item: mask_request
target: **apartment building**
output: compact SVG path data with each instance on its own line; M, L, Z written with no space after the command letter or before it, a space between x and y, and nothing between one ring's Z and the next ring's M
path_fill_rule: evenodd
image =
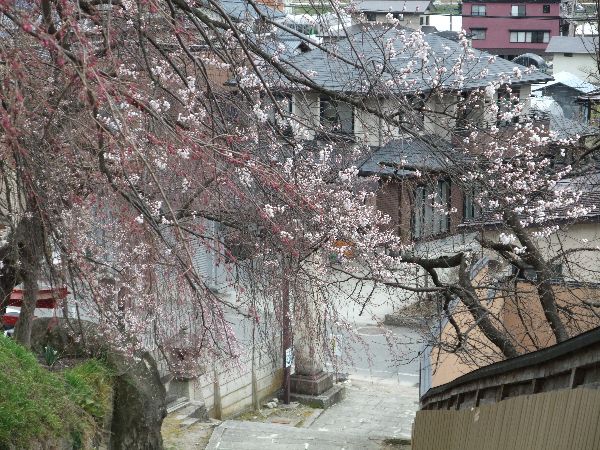
M467 0L462 3L463 28L471 35L473 48L481 50L510 59L524 53L543 54L551 38L561 34L561 0L519 1L493 0L489 1L473 0Z

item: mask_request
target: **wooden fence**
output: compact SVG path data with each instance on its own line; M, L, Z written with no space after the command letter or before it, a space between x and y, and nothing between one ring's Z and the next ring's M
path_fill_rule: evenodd
M510 398L494 404L488 404L464 410L422 410L417 413L414 426L412 450L600 450L600 391L583 387L576 388Z

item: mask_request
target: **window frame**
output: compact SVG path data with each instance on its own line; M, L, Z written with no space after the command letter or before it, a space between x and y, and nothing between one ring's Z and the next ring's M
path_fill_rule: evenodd
M476 201L477 195L477 190L475 187L471 187L463 192L463 221L476 220L482 217L482 209L480 204Z
M471 7L471 16L486 16L487 14L487 9L485 4L472 4ZM479 9L476 13L475 8ZM483 9L481 12L481 8Z
M548 43L550 39L550 30L509 30L509 43Z
M487 34L487 28L472 28L470 29L471 35L471 39L474 40L486 40ZM476 32L481 32L483 33L483 37L474 37L477 36L473 33Z
M355 110L353 105L337 101L325 96L321 96L319 99L319 125L327 132L342 135L353 136L355 131L355 126L354 122L355 118ZM350 108L350 129L344 128L344 117L340 113L340 106ZM336 117L334 121L327 119L324 114L328 108L334 109Z
M413 238L418 239L440 236L450 232L450 217L452 190L452 184L450 180L446 178L441 178L430 184L416 186L414 192L414 199L412 219L412 232ZM434 204L442 205L447 211L442 211Z
M511 17L525 17L526 15L526 5L524 4L512 4L511 7ZM514 8L517 8L516 15L514 9Z

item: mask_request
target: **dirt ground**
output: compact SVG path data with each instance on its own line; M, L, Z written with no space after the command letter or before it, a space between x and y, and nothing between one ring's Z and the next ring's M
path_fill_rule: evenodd
M174 414L166 417L163 422L162 429L163 442L165 450L205 450L214 428L219 423L204 423L200 422L188 427L182 424L180 420L176 419Z

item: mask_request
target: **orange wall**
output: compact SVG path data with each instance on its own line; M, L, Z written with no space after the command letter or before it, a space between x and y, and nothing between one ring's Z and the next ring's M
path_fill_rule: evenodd
M496 326L503 327L512 335L517 346L522 353L526 353L555 344L555 339L545 318L534 286L528 282L520 282L499 292L488 307ZM431 355L432 371L432 386L439 386L475 369L505 358L478 329L469 330L467 348L454 353L447 348L433 350ZM558 284L555 289L558 305L570 310L571 320L563 312L563 320L572 336L576 335L600 325L600 320L581 300L600 298L600 290L582 287L570 288ZM461 304L455 316L460 327L463 332L469 329L473 322L473 318ZM446 348L456 342L456 333L451 325L447 324L442 331L440 340ZM484 268L474 281L474 286L482 281L487 271ZM479 297L487 304L486 289L478 292Z

